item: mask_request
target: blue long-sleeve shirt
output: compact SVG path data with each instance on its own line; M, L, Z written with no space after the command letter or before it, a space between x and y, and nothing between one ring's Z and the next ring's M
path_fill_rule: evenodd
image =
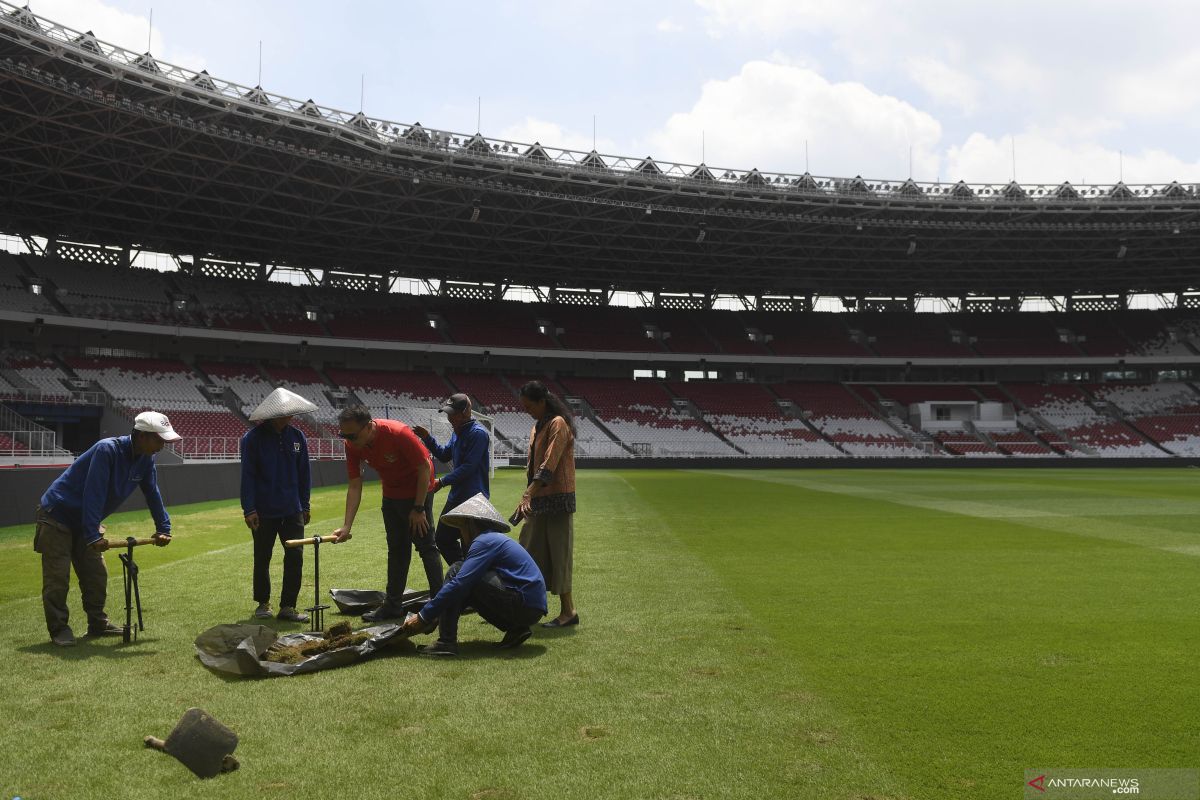
M517 590L522 595L524 606L546 612L547 608L546 588L541 572L527 551L517 542L502 533L492 531L483 533L473 539L462 564L456 575L444 583L437 595L423 606L418 614L426 622L439 616L447 602L458 599L460 608L472 589L488 570L495 570L503 585Z
M432 436L422 440L432 454L440 461L454 463L454 468L439 479L441 485L451 487L444 507L451 508L481 492L485 497L490 497L489 460L490 439L486 429L476 420L472 419L467 425L452 434L446 445L440 446Z
M51 516L89 544L101 538L99 527L101 521L116 510L136 488L140 486L155 524L156 532L170 533L171 523L158 488L154 455L134 456L130 435L101 439L79 457L51 484L40 500L41 507Z
M241 502L244 516L256 511L261 518L277 518L295 515L310 509L311 480L309 454L305 434L290 425L277 434L269 422L264 422L246 432L241 439Z

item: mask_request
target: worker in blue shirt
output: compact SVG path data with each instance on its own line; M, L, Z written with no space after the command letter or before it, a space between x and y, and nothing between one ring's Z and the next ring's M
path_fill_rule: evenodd
M305 435L291 424L295 415L316 411L318 406L285 388L276 388L251 414L249 420L257 425L245 433L241 440L241 504L245 522L253 537L253 598L256 604L253 617L265 619L273 616L270 603L271 589L269 569L277 537L281 542L304 537L304 527L310 520L311 479L308 447ZM283 576L278 620L307 623L309 616L296 609L300 589L303 556L301 548L283 548Z
M431 632L436 624L439 632L438 641L421 649L422 654L438 656L455 656L458 651L457 639L458 621L464 607L472 606L482 618L505 633L497 648L518 648L531 634L531 626L547 613L546 587L539 569L529 554L513 539L505 535L510 526L482 493L443 513L441 520L459 529L466 552L465 559L452 565L439 592L417 612L408 616L402 626L408 635Z
M490 497L490 437L487 431L472 415L471 401L466 394L457 393L452 395L440 406L439 411L445 414L454 431L445 446L439 445L428 430L421 426L413 426L413 430L438 461L453 463L453 470L435 481L432 491L436 492L443 487L451 487L442 514L481 492L485 498ZM435 532L435 545L448 565L463 560L464 554L457 529L449 525L443 525L440 520Z
M72 463L45 491L36 510L34 548L42 557L43 586L42 597L46 624L53 644L72 647L76 641L70 626L67 602L72 565L78 582L90 636L119 635L123 630L111 624L106 613L107 572L102 553L110 547L101 521L116 510L136 488L140 487L155 524L154 544L165 547L171 540L171 523L158 490L155 457L167 443L181 439L166 415L148 410L137 415L131 435L101 439Z

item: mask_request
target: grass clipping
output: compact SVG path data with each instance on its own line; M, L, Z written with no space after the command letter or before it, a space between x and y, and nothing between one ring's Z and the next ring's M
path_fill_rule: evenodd
M343 621L326 628L322 634L322 638L306 641L298 645L288 646L273 644L263 655L263 660L286 664L298 664L313 656L333 650L357 645L371 638L371 634L364 631L354 632L349 622Z

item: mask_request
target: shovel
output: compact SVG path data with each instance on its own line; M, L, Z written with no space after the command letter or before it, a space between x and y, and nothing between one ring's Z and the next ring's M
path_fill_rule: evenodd
M232 754L238 743L237 734L201 709L193 707L188 709L165 741L153 736L145 736L144 741L145 746L172 755L200 778L208 778L238 769L240 764Z

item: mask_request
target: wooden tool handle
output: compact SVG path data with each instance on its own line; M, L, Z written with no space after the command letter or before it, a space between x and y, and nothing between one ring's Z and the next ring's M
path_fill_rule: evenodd
M127 539L115 540L109 539L109 549L119 549L123 547L128 547L131 542ZM131 537L133 546L137 546L150 545L155 543L154 538L137 538Z
M285 546L291 548L320 543L331 543L335 541L337 537L332 535L308 537L301 539L297 539L287 540L284 542ZM353 536L348 534L346 538L349 540Z

